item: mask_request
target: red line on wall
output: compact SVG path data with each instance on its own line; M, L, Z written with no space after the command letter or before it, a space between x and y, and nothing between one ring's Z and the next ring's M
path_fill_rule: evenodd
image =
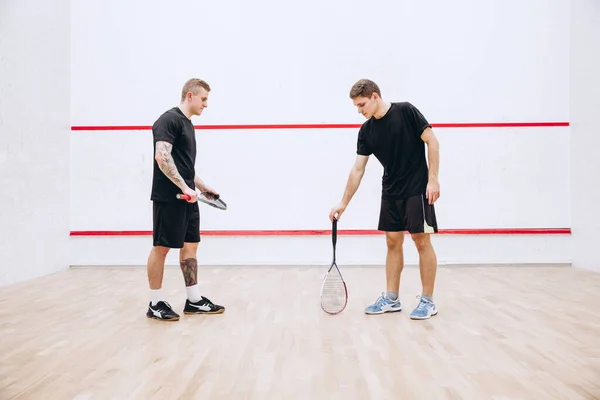
M361 124L327 124L250 124L228 125L194 125L197 130L240 130L269 129L337 129L360 128ZM490 128L513 127L561 127L570 126L569 122L482 122L480 123L432 123L432 127L441 128ZM151 130L153 126L145 125L136 125L134 126L72 126L71 131L128 131Z
M571 234L570 228L498 228L496 229L442 229L437 233L443 235L542 235ZM330 235L332 230L208 230L200 232L205 236L222 236L226 237L243 236L252 236L256 237L265 236L313 236ZM148 236L152 235L152 231L144 230L118 231L71 231L69 236L85 236L89 237L106 236ZM383 232L376 230L338 230L338 235L383 235Z

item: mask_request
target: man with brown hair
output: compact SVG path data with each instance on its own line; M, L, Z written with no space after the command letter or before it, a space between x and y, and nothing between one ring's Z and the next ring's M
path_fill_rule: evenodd
M357 157L351 170L341 202L330 211L330 219L339 219L360 185L369 156L373 154L383 166L381 202L378 229L385 232L387 245L386 266L386 291L371 305L364 310L368 314L378 314L401 311L402 307L399 298L400 277L404 265L403 246L405 230L410 233L419 254L422 291L419 304L410 314L411 319L426 319L438 313L433 297L433 293L437 266L436 254L430 240L430 234L438 231L434 205L441 193L438 179L439 159L439 143L428 122L418 109L408 102L389 103L383 100L378 85L371 80L361 79L351 87L350 97L360 113L367 119L359 130L357 144ZM427 144L429 167L425 155L425 142Z
M153 205L153 247L149 255L147 268L150 291L150 303L146 314L148 318L170 321L179 320L179 316L165 299L161 289L163 278L165 260L170 248L178 248L180 265L186 287L187 297L183 311L187 314L219 314L224 312L224 307L214 304L207 298L201 295L197 281L197 249L200 239L198 196L196 189L217 195L217 192L204 183L195 171L196 145L195 129L191 119L195 114L199 116L207 105L208 96L211 88L205 81L198 79L189 79L183 86L179 105L168 110L159 117L152 127L154 142L154 165L151 198ZM188 201L176 199L177 194L187 194L192 198Z

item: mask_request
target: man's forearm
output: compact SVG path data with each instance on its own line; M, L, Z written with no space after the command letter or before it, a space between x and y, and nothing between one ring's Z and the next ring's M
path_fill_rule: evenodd
M188 187L184 180L179 173L172 157L171 152L172 145L164 142L157 143L156 155L155 158L161 171L176 185L183 191L184 189Z
M195 187L201 191L204 191L206 187L206 185L202 179L197 175L196 175L194 179L194 181Z
M350 173L348 179L344 193L341 201L344 206L347 206L359 187L364 171L359 170L355 168L353 168Z
M439 170L439 144L437 140L434 140L428 143L428 151L429 173L429 180L438 180Z

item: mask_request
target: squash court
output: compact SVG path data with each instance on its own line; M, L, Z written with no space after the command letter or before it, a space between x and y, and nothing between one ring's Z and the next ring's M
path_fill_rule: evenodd
M272 0L214 2L178 1L7 0L0 3L0 400L600 400L600 211L600 171L598 113L600 106L600 2L592 0L325 1L279 2ZM321 286L332 261L332 233L336 229L336 262L347 285L347 304L337 315L323 311ZM215 194L214 207L194 198L198 193ZM401 281L395 289L394 273L400 269ZM342 215L335 226L329 218Z

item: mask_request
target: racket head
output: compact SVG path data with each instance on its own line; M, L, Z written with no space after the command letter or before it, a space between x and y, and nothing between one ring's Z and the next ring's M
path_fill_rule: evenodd
M227 210L227 204L221 199L219 195L215 195L211 193L207 192L202 192L198 197L198 201L209 205L215 208L222 210Z
M327 313L333 315L341 313L346 307L348 300L348 293L345 281L335 261L334 261L325 275L322 282L320 294L321 308Z
M209 205L215 208L222 210L227 210L227 204L221 199L219 195L215 195L209 192L201 192L198 196L198 201ZM177 194L177 199L184 200L189 200L190 196L183 194Z

